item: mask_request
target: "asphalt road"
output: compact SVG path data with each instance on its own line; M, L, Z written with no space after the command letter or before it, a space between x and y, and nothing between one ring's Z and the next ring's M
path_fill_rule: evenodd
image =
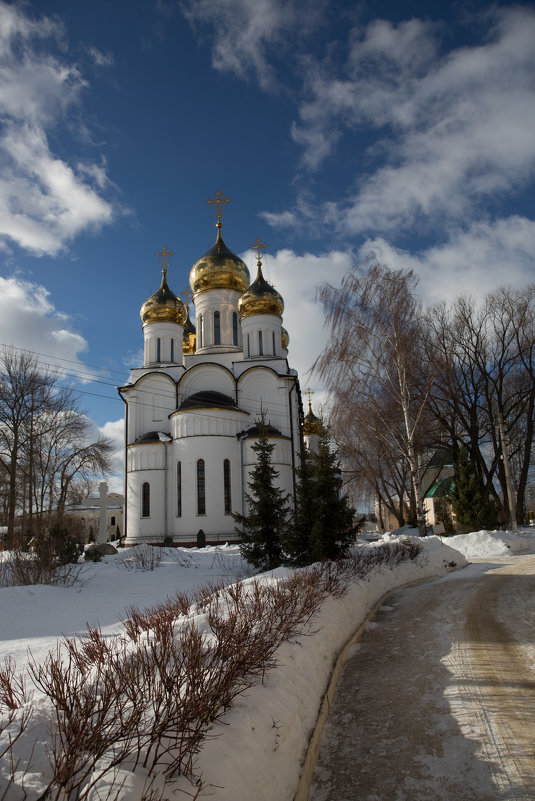
M325 728L309 801L535 801L535 555L500 558L471 566L438 580L396 592L386 601L347 660Z

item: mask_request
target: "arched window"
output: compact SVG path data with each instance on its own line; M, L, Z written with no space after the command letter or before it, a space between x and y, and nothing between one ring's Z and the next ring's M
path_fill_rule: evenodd
M259 355L263 355L263 336L262 331L259 331L258 333L259 349Z
M224 467L223 474L224 472L224 512L227 516L231 514L231 464L229 459L225 459L223 467Z
M203 317L201 314L199 317L198 327L199 339L199 347L202 348L203 346Z
M197 515L206 515L206 499L205 476L205 463L203 459L199 459L197 462Z
M232 318L233 326L233 345L237 346L238 344L238 326L237 313L233 312Z
M250 357L250 336L248 332L247 335L247 357Z
M142 486L142 517L150 517L150 485L148 482L144 482Z
M181 467L181 462L178 460L176 470L176 480L177 502L177 516L180 517L182 510L182 490Z
M276 346L275 333L273 330L272 335L272 344L273 354L275 357L276 353Z
M174 339L171 339L170 346L170 359L171 363L174 363Z
M214 314L214 344L219 345L221 341L220 326L220 312L216 311Z

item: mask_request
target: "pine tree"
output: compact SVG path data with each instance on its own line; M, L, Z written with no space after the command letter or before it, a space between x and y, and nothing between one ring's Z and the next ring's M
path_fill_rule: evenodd
M261 571L274 569L281 564L283 558L282 541L289 519L288 495L275 484L279 475L272 463L272 456L275 446L268 438L268 427L264 415L256 423L260 435L252 447L257 457L257 463L252 471L248 485L250 492L246 493L248 512L245 516L236 512L233 517L237 525L236 531L241 536L240 551L245 560Z
M459 524L472 530L487 529L494 529L497 525L497 509L485 489L466 448L462 448L454 467L455 485L451 495L453 511Z
M293 525L284 542L285 550L291 562L297 565L310 564L311 562L339 558L345 554L354 538L357 528L353 526L353 512L347 496L341 493L342 483L336 452L331 449L328 431L324 429L319 434L318 453L305 452L298 474L299 481L296 492L296 512Z

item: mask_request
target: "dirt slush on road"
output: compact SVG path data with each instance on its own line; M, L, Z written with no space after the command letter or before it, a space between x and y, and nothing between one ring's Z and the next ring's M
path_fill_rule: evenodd
M380 609L347 660L323 734L321 749L308 801L533 801L535 797L535 555L489 558L437 580L393 593Z

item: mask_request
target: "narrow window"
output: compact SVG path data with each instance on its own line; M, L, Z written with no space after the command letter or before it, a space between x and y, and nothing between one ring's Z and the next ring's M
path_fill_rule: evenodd
M216 311L214 314L214 344L219 346L220 342L220 312Z
M198 326L199 332L199 347L202 348L203 346L203 315L199 316L199 322Z
M197 462L197 515L206 515L206 505L205 482L205 463L203 459L199 459Z
M250 357L250 336L248 332L247 337L247 357Z
M111 516L110 519L110 526L115 526L115 516Z
M159 338L157 338L157 357L156 361L159 362L161 361L161 339Z
M231 514L231 465L229 459L224 459L224 512L227 516Z
M262 331L259 331L258 333L259 347L259 355L263 355L263 338Z
M142 486L142 517L150 517L150 485L148 482L144 482Z
M180 517L182 510L182 492L181 469L181 462L178 460L177 465L176 481L177 499L177 516Z
M275 337L275 333L273 330L272 335L272 344L273 354L275 357L276 353Z
M170 346L170 359L171 363L174 363L174 339L171 339Z
M238 344L238 326L237 313L233 311L232 321L233 319L233 345L237 346Z

